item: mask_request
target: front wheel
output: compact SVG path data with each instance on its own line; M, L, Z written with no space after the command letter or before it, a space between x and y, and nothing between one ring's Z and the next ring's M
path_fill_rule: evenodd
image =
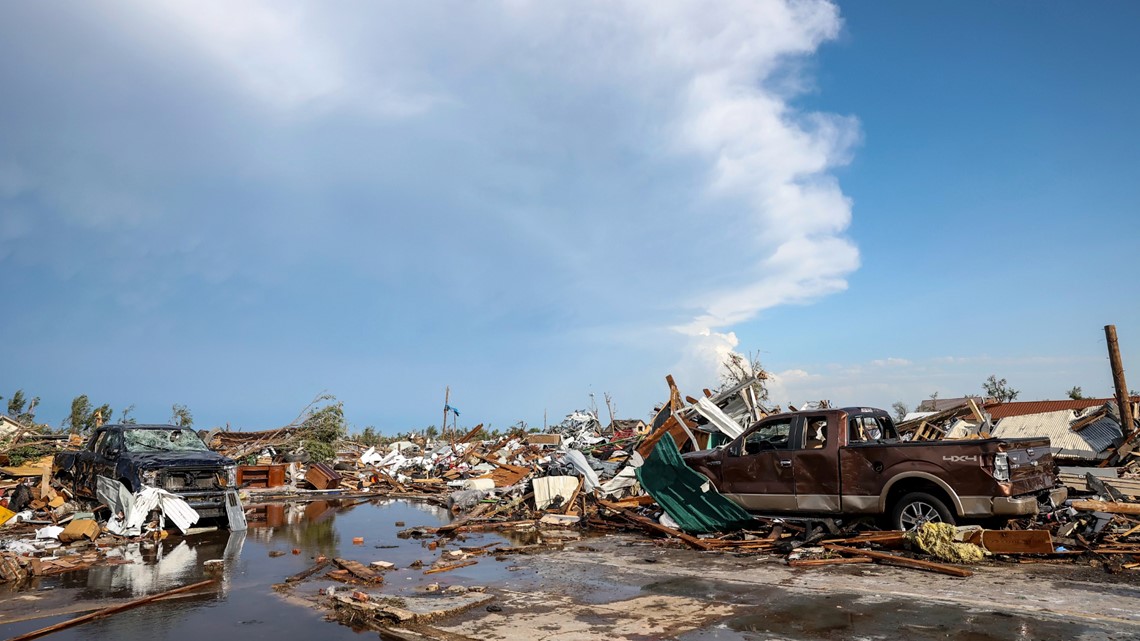
M896 504L891 514L891 524L895 529L907 531L912 530L927 522L943 522L954 526L955 522L953 514L943 501L936 497L922 492L913 492L902 497Z

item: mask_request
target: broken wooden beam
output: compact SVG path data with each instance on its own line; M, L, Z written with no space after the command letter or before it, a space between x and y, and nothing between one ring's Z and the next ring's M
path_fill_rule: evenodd
M127 603L103 609L11 638L7 641L28 641L96 619L101 618L143 605L156 600L173 595L191 591L217 583L217 579L210 579L204 581L144 597Z
M293 583L301 581L313 575L327 567L330 562L326 559L321 559L314 566L290 576L285 579L285 583Z
M691 535L665 526L650 519L641 516L622 508L616 504L603 499L598 499L599 505L616 512L624 518L628 520L651 530L666 534L681 540L695 548L706 551L713 549L709 543Z
M992 553L999 554L1052 554L1054 549L1050 532L1045 530L982 530L971 534L966 538L966 542L978 545Z
M1140 503L1124 503L1093 500L1073 500L1070 504L1075 510L1084 511L1102 512L1114 514L1119 514L1140 515Z
M857 557L841 557L822 559L806 559L790 560L786 563L791 567L814 567L832 565L859 564L866 563L873 563L874 560L865 556Z
M477 564L477 560L470 560L448 565L435 567L424 571L424 575L445 572Z
M872 559L906 567L945 574L950 576L961 577L968 577L973 575L972 571L964 568L906 557L882 552L832 545L823 545L827 549L851 555L862 555Z
M365 582L374 584L383 582L383 576L359 562L340 558L336 558L332 560L336 566L352 575L355 578Z

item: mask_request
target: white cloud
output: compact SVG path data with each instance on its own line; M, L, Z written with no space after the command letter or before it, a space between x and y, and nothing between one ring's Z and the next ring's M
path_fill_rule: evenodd
M367 2L118 0L118 4L58 13L48 5L25 6L0 25L0 55L36 61L34 69L0 71L0 81L24 99L0 105L0 127L12 142L0 154L35 180L0 179L36 207L38 237L0 245L0 261L19 252L21 261L84 274L91 297L160 309L193 288L231 300L300 300L331 282L346 299L391 302L407 311L376 337L413 335L424 323L414 313L441 319L439 343L471 335L471 323L484 332L610 333L612 342L652 333L664 367L690 373L693 386L714 383L718 364L739 342L733 327L776 305L803 303L844 290L860 252L846 235L852 207L831 171L849 160L860 131L854 118L806 111L796 105L796 92L812 85L799 64L843 28L836 5L820 0L641 3L592 0L562 5L521 0L452 4ZM422 301L447 301L447 313L429 312Z
M890 357L883 359L878 359L871 361L871 364L880 367L898 367L911 365L911 361L907 359L901 358Z

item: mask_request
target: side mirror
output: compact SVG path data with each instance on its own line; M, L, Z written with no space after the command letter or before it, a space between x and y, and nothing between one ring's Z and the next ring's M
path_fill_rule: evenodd
M117 458L120 454L120 450L116 448L117 449L112 449L108 450L107 455L108 458Z

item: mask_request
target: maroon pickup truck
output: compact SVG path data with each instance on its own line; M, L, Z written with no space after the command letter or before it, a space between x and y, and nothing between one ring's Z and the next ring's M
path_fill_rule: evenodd
M1068 497L1065 489L1058 486L1048 438L982 439L909 442L900 441L890 416L880 409L854 407L773 415L757 422L732 442L714 449L687 453L682 456L690 467L708 477L722 494L750 511L772 513L827 514L873 514L887 516L892 527L907 530L927 521L955 522L959 519L1019 516L1038 513L1040 503L1058 505Z

